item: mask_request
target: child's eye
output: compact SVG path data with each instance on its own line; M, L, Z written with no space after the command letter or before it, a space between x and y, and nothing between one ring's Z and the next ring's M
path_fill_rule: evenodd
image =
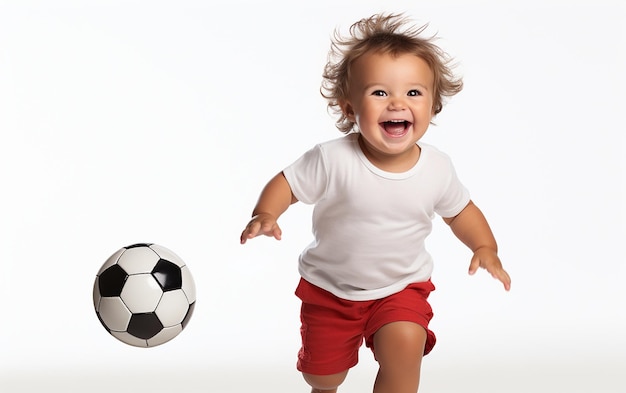
M414 89L415 90L411 90L406 94L409 96L420 96L421 94L422 93L418 90Z
M383 97L387 95L385 91L381 90L376 90L372 92L372 95L376 96Z

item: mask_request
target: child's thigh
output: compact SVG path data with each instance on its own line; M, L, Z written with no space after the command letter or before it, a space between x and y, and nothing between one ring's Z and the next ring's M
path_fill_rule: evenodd
M376 305L372 310L365 332L365 341L367 346L376 354L375 347L376 344L374 338L379 330L388 324L401 321L406 322L411 322L423 329L426 335L426 340L423 351L424 355L430 352L434 346L436 341L435 335L428 327L429 323L433 316L432 308L427 300L429 294L434 288L433 284L429 281L425 282L411 284L402 291L387 297L378 301Z
M366 320L362 314L361 308L354 302L342 300L323 290L303 281L299 286L297 292L302 301L301 312L301 326L302 346L298 354L298 369L304 373L315 375L329 375L344 372L358 363L358 353L363 341L363 334Z

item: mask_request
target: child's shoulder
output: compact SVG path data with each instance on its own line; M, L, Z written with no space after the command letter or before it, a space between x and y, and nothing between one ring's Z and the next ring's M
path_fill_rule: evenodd
M339 137L321 142L316 146L344 146L352 145L358 142L358 133L353 132L340 137Z
M437 147L431 144L420 141L417 142L417 143L421 150L426 152L429 154L445 157L449 157L448 154L443 151Z
M422 151L420 160L426 161L430 164L435 164L442 165L447 167L452 165L452 160L450 156L445 152L441 150L437 147L433 145L419 141L418 145Z
M313 147L314 150L320 150L327 153L343 152L350 151L354 151L356 146L358 147L358 133L351 133L344 136L320 142Z

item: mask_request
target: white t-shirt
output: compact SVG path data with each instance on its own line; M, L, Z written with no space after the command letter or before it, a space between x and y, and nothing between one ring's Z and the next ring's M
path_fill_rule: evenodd
M376 167L366 158L358 144L358 134L353 133L341 138L316 145L283 171L294 195L301 202L314 205L312 221L314 240L301 254L299 260L299 272L304 279L344 299L357 301L378 299L403 290L409 283L426 281L430 278L433 268L432 258L426 250L424 240L431 231L434 212L443 217L452 217L460 213L470 200L469 192L460 182L449 157L432 146L419 142L421 154L416 166L403 173L386 172Z

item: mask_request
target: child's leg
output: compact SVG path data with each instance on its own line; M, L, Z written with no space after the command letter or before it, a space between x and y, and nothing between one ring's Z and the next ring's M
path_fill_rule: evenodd
M313 285L302 279L296 291L302 301L301 312L301 328L302 346L299 350L297 368L302 374L306 382L313 388L312 392L335 393L339 385L345 380L349 369L358 363L358 353L363 341L363 333L366 320L363 316L362 308L370 303L362 302L358 303L341 299L331 293Z
M312 393L336 393L338 387L345 379L349 370L347 370L336 374L328 375L315 375L303 373L304 380L312 387Z
M425 329L417 323L401 321L385 324L373 336L375 355L380 367L374 386L374 393L416 393L419 385L421 363L427 336Z

